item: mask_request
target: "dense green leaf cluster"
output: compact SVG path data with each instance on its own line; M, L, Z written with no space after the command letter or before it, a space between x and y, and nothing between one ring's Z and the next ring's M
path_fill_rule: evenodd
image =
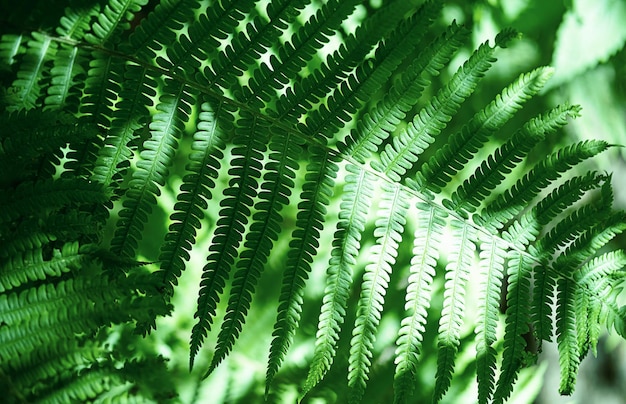
M596 346L602 327L626 337L626 310L619 302L625 255L606 248L611 239L626 228L626 216L612 210L611 174L589 171L577 174L571 169L612 146L602 141L583 141L544 154L537 163L528 163L528 155L581 111L577 106L562 104L511 130L507 124L544 86L554 71L544 66L521 75L467 122L453 122L496 60L496 53L519 35L509 28L479 47L452 73L450 62L468 38L467 29L454 23L439 33L433 25L441 10L440 2L384 1L380 8L366 8L359 1L113 0L70 2L56 29L5 33L0 40L0 57L5 74L0 159L0 381L16 401L133 398L159 401L173 397L161 357L137 358L107 340L118 324L128 324L144 335L156 328L157 318L169 313L173 294L201 233L211 231L190 338L190 367L214 330L213 355L204 374L210 375L235 347L245 325L259 284L281 239L290 241L280 269L280 289L266 375L267 397L301 325L307 279L320 259L326 259L326 280L308 375L299 380L301 397L312 394L337 360L342 333L349 332L347 401L362 402L375 361L375 346L386 307L384 298L398 286L404 300L395 336L393 394L395 402L410 402L423 357L426 329L435 324L437 353L433 400L440 401L451 387L466 326L474 329L479 402L502 402L509 399L520 370L533 362L542 340L557 340L561 371L560 393L571 394L581 359ZM174 183L179 187L158 252L146 247L153 210L163 209L162 193ZM478 313L466 316L469 284L478 291ZM326 231L330 236L328 258L318 254ZM141 256L156 260L152 267L138 262ZM218 212L208 210L211 200L219 201ZM186 169L179 180L177 166L182 160ZM441 307L430 304L440 292ZM442 291L436 287L435 278L443 279Z

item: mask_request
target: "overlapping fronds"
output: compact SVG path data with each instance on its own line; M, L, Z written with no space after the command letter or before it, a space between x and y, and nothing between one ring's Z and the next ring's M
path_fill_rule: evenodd
M111 324L133 324L142 335L156 328L156 318L168 314L176 286L193 253L204 255L190 344L190 367L214 330L217 335L205 375L211 374L238 344L254 304L260 278L281 279L266 375L266 396L280 375L290 347L301 329L310 273L321 268L325 274L314 344L300 395L312 394L338 366L344 365L346 391L339 400L358 402L367 396L369 378L379 370L377 359L393 368L393 400L412 403L428 337L437 349L435 380L428 394L439 402L453 385L460 350L473 343L479 403L506 401L523 366L531 365L541 342L556 336L562 373L560 392L571 394L580 361L596 344L603 326L625 335L626 308L620 306L620 278L626 259L621 251L607 249L611 240L626 228L625 214L612 211L611 174L587 170L581 163L611 147L606 142L587 140L554 151L546 148L555 133L581 110L565 103L531 119L515 117L548 80L553 69L543 66L522 74L465 122L455 122L499 53L518 33L508 29L478 47L455 72L448 66L469 35L467 29L454 23L436 33L440 2L385 1L375 8L356 1L284 1L111 0L66 10L55 31L4 34L0 41L0 68L12 77L4 84L0 145L0 367L14 391L37 385L25 395L13 394L24 401L47 397L64 400L171 398L154 380L147 382L154 394L140 388L142 365L165 371L156 355L143 361L119 358L99 341L73 340L77 334L87 339ZM169 216L155 250L143 242L156 209ZM382 356L379 337L384 319L397 323L392 352ZM208 251L193 251L203 230L208 232ZM406 303L403 308L384 305L389 295ZM171 204L160 196L178 186ZM135 260L156 261L147 270ZM479 299L466 298L471 290Z

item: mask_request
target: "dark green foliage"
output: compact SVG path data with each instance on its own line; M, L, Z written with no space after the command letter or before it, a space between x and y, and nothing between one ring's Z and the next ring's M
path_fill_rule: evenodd
M274 323L265 384L267 398L293 373L301 397L329 394L320 383L338 388L340 401L363 402L372 376L387 372L390 391L379 392L381 399L411 403L428 344L436 346L432 399L439 402L453 386L459 370L458 353L473 343L479 403L508 400L522 368L534 362L535 348L555 334L560 356L562 394L571 394L581 359L594 348L604 327L626 336L624 307L619 306L625 254L608 248L609 242L626 228L626 215L612 211L611 174L589 171L579 164L611 147L604 141L582 141L553 152L546 141L581 110L566 103L530 119L516 117L546 83L554 70L543 66L521 75L472 116L458 119L502 49L519 35L509 28L478 47L454 73L448 66L469 35L467 29L454 23L438 32L439 2L383 1L380 8L366 8L358 1L278 1L112 0L69 5L55 30L3 32L0 43L3 94L0 149L0 383L12 401L171 400L176 393L163 359L154 352L129 353L129 330L145 335L156 328L158 319L170 313L179 281L205 231L210 231L202 269L190 340L190 368L207 342L215 349L202 374L208 377L239 344L255 302L268 294L259 287L268 276L280 289L271 306ZM308 278L321 264L326 270L317 325L304 316L310 302ZM283 366L298 335L318 329L305 368ZM381 325L387 313L396 326L392 359L377 361ZM154 233L153 212L164 210L171 221ZM468 313L470 289L477 293L476 313ZM347 367L347 383L335 378L339 366ZM389 297L405 303L403 308L384 305ZM172 204L162 197L178 186ZM470 339L462 333L468 327L475 331ZM502 323L504 337L495 331Z

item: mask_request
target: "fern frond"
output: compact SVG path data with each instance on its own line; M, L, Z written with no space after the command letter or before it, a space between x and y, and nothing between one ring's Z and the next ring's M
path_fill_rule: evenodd
M308 113L311 106L328 97L328 92L337 88L353 69L360 65L374 46L391 31L402 15L399 11L406 8L406 2L396 2L388 5L366 20L363 25L359 26L354 34L350 34L342 43L338 50L328 57L325 64L321 65L314 73L300 80L294 81L293 90L289 89L286 95L278 100L276 108L276 115L281 119L289 121L296 121L303 114ZM345 1L352 5L358 3L352 1Z
M69 7L65 9L65 15L60 18L59 25L56 30L57 34L63 37L63 38L81 40L91 27L91 20L97 16L101 10L101 3L94 3L92 4L86 4L79 8L71 8Z
M319 320L314 353L309 372L303 390L303 396L321 380L330 368L336 353L336 345L346 313L346 308L352 281L352 266L356 263L356 259L360 246L360 242L365 226L366 218L370 207L373 190L373 175L364 170L349 164L346 168L348 172L340 209L339 220L332 244L331 258L327 272L327 281Z
M149 118L148 106L152 104L150 98L156 96L157 83L147 68L130 64L125 66L123 82L120 77L119 94L121 98L115 110L111 112L111 120L108 133L103 146L99 149L92 179L101 183L115 187L121 181L129 166L132 155L132 151L129 144L135 135L135 131L145 126Z
M139 59L154 63L158 52L171 45L177 40L176 35L192 17L194 12L200 5L196 0L161 0L156 6L152 12L145 18L141 22L132 33L129 38L128 44L124 43L120 44L122 50L135 53Z
M15 101L6 108L10 111L20 110L24 109L28 110L40 105L40 100L43 88L42 82L44 74L49 71L46 63L54 57L57 47L57 43L53 41L51 36L33 31L32 38L26 42L26 50L17 73L17 77L12 86L16 94L14 95Z
M437 347L438 353L436 379L433 402L439 401L447 391L450 385L455 362L455 356L460 343L460 330L463 320L465 309L465 290L469 275L469 271L474 259L476 235L475 229L467 224L454 218L450 223L453 231L449 261L446 267L444 299L440 322Z
M330 0L317 9L315 14L300 28L291 36L290 41L278 48L278 56L270 58L270 65L262 64L260 68L254 71L254 75L247 86L243 88L244 101L262 100L266 102L276 96L275 92L280 89L287 83L295 78L296 74L309 62L315 53L326 43L343 20L351 14L358 1L354 0ZM292 98L293 94L288 94L287 98ZM292 91L288 87L287 91Z
M407 287L405 309L407 316L402 320L398 338L396 342L396 369L394 379L394 401L398 403L408 402L414 389L419 357L422 352L422 343L432 291L432 284L435 273L445 225L445 212L425 203L418 203L417 208L416 226L413 253Z
M447 124L463 102L475 89L480 79L495 60L492 56L496 48L484 43L472 55L445 86L441 89L428 105L423 108L400 134L393 139L393 143L387 145L380 156L381 161L376 163L374 167L395 181L399 181L416 160L419 155L433 142L435 138ZM503 45L510 39L510 33L500 34L496 39L496 46Z
M120 215L120 219L111 244L111 249L116 253L129 257L133 257L149 213L156 202L156 198L160 193L159 187L164 186L166 178L186 122L191 114L191 106L194 102L194 96L186 86L169 81L166 85L167 92L161 98L156 108L158 112L150 124L151 138L144 143L137 166L129 185Z
M526 304L530 299L531 262L529 258L524 254L514 250L510 250L507 263L508 282L506 300L507 305L505 325L504 346L500 375L497 382L493 398L493 403L501 403L506 401L512 392L514 383L517 378L520 368L525 365L526 343L524 336L529 330L530 314L530 307Z
M91 32L85 35L85 40L91 44L108 46L115 46L120 40L120 34L130 28L130 23L135 13L148 3L148 0L108 0L108 4L105 5L101 12L97 14L97 20L92 26Z
M124 62L110 54L100 51L92 51L91 58L85 81L85 85L84 96L81 100L79 112L83 120L96 123L102 127L108 129L111 123L113 106L120 91L120 84L122 80L124 72Z
M584 316L578 316L578 312L582 309L575 304L575 283L567 278L560 278L557 283L556 329L557 335L557 345L559 353L560 372L561 376L560 380L559 393L565 395L570 395L572 394L580 361L580 353L578 349L577 332L577 321L585 321L586 312Z
M224 51L220 53L220 57L211 63L212 76L218 79L223 88L232 88L238 77L250 70L247 66L252 65L275 44L282 33L298 15L299 10L305 7L311 0L280 0L269 3L266 10L269 21L264 21L261 17L257 16L246 24L245 29L236 33ZM235 90L235 97L239 96L242 102L248 102L247 97Z
M408 208L408 196L399 185L391 185L385 182L382 186L382 194L374 236L377 237L377 242L370 252L371 264L366 266L357 309L357 315L351 343L349 362L348 384L351 389L350 402L360 402L364 393L371 363L375 334L380 321L384 303L384 299L392 270L392 266L395 262L398 252L398 246L402 239Z
M431 25L439 9L440 5L434 2L427 2L413 17L403 22L389 34L384 43L377 47L374 58L365 61L356 67L353 73L348 76L327 100L324 104L314 111L310 112L303 131L314 137L321 135L329 139L346 124L367 99L383 85L402 62L414 49L424 34L424 30ZM389 14L388 19L396 19L406 6L405 2L395 2L383 11Z
M574 273L574 278L577 283L583 285L592 285L600 279L606 277L615 272L620 270L626 266L626 252L622 250L614 250L600 255L590 260L583 266Z
M183 34L170 46L166 50L166 55L157 57L157 64L161 67L177 74L191 77L208 87L212 87L216 82L224 88L229 88L228 83L222 83L218 82L219 77L214 74L208 66L201 70L201 61L220 47L220 41L227 38L230 34L234 34L234 29L246 16L254 6L254 1L248 0L231 0L216 3L206 9L188 28L188 35ZM222 53L215 56L220 59L226 56ZM217 58L214 63L218 62Z
M508 241L515 245L524 246L536 240L543 227L582 197L588 191L598 187L606 180L607 176L593 172L589 172L583 176L574 177L565 182L557 188L553 190L543 199L510 225L508 229L503 233L503 237Z
M40 248L26 251L18 255L14 255L4 264L0 268L0 292L5 292L36 280L45 280L54 277L58 277L65 273L79 268L86 258L85 254L79 252L78 243L66 243L61 249L52 251L52 257L44 257L44 251Z
M25 40L25 36L21 34L5 34L0 37L0 70L9 70L12 65L16 62L16 57L25 51L24 44Z
M310 146L311 162L307 167L306 181L302 188L301 201L298 206L299 210L296 221L296 228L293 232L280 294L277 318L274 327L273 338L270 348L266 378L266 395L292 341L300 320L305 282L311 269L311 265L319 244L320 233L323 225L324 216L332 195L334 182L338 168L333 159L326 149Z
M496 341L496 332L502 283L504 272L505 259L507 254L506 246L501 239L481 234L480 255L481 292L479 296L478 311L478 317L476 327L476 359L477 363L478 403L487 403L491 399L495 386L496 351L493 345Z
M80 76L86 74L83 67L87 64L85 55L82 50L76 47L60 46L54 59L54 65L50 71L50 81L51 85L47 87L47 95L42 103L48 108L60 109L71 105L71 110L76 109L79 103L80 89L77 85L80 81Z
M271 135L269 159L264 168L265 172L258 196L259 200L254 207L256 211L252 217L253 221L247 234L243 250L236 265L237 271L234 276L225 318L217 339L215 352L206 375L210 374L229 352L238 336L246 317L258 279L269 256L273 244L278 238L281 228L282 217L280 212L284 206L289 204L289 197L294 186L295 171L300 167L298 162L302 154L302 140L290 134L274 129Z
M173 288L185 267L185 263L189 258L189 253L196 239L196 232L201 226L208 200L212 198L211 189L215 186L213 178L217 178L221 160L224 156L223 151L228 134L232 130L231 113L226 105L220 102L215 111L209 102L205 102L201 106L197 127L187 168L189 172L183 179L174 209L174 213L169 217L173 222L170 226L159 256L160 270L155 275L164 286L164 294L168 297L173 295Z
M523 103L539 92L554 71L550 68L542 67L525 74L520 75L517 80L502 91L489 105L479 112L457 133L423 165L415 180L415 186L419 189L429 189L433 192L440 192L457 172L462 168L496 131L510 119L516 112L522 108Z
M545 262L533 268L533 285L531 307L531 318L534 330L533 331L537 339L537 350L541 351L543 341L553 341L553 323L552 316L553 312L554 296L556 284L556 279L554 275L547 270Z
M544 133L529 130L530 125L526 125L520 130L513 137L482 162L469 179L465 180L453 193L450 200L443 200L444 206L458 213L463 214L474 212L484 199L488 197L495 187L499 185L512 170L528 154L530 150L544 138Z
M233 140L235 147L232 152L233 156L229 173L233 177L229 182L229 187L224 190L225 199L220 203L221 207L217 224L209 249L210 253L203 270L196 312L194 316L198 320L192 329L190 347L190 368L192 368L195 358L215 316L219 297L223 290L236 257L253 204L253 200L257 195L258 180L261 176L263 153L266 149L264 136L268 130L252 115L244 116L239 121L236 127L237 136Z
M342 152L351 156L363 164L370 157L395 129L406 116L408 112L418 101L423 91L430 82L425 73L436 76L447 63L455 51L462 45L462 40L469 34L463 28L453 24L446 32L435 41L427 46L403 73L401 78L395 82L390 90L378 104L362 118L357 121L356 129L353 129L345 141L337 145Z
M474 216L474 221L479 224L499 228L523 210L525 206L553 181L560 177L562 173L584 160L602 151L607 145L601 141L601 144L581 144L563 149L553 154L542 161L516 182L512 187L501 194L492 202L480 212L479 216ZM552 133L567 123L567 118L579 116L580 107L565 104L555 108L545 115L534 118L523 128L533 133L543 133L547 135Z

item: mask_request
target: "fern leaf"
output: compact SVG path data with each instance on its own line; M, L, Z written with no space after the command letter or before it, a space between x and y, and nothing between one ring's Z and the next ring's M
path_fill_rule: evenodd
M113 106L117 95L120 91L120 86L124 73L124 64L121 60L101 51L93 51L91 54L90 66L85 81L85 92L84 96L81 100L81 104L79 110L83 120L90 122L94 122L105 128L110 128Z
M251 70L247 67L253 64L275 44L282 33L298 15L298 11L302 9L311 0L280 0L269 3L267 7L267 16L270 21L264 21L261 17L257 16L246 25L245 29L235 34L232 40L216 60L211 63L212 77L218 77L221 85L226 88L232 88L237 81L237 77ZM247 97L235 90L235 96L239 95L242 102L248 102Z
M17 35L13 34L5 34L0 37L0 69L5 70L9 69L16 61L16 56L23 54L25 50L24 45L25 40L25 36L21 34Z
M398 181L417 159L420 154L434 141L434 136L440 133L463 102L475 89L480 79L494 62L493 55L495 49L485 42L455 74L452 78L422 110L415 116L413 120L398 136L393 139L393 143L387 145L381 154L381 162L374 165L375 168L388 176L394 181ZM496 45L502 45L508 41L510 34L507 33L496 38Z
M460 331L465 310L465 289L469 275L469 269L472 264L476 247L474 243L476 236L474 228L458 220L454 219L450 223L453 231L449 262L446 267L445 286L443 306L440 322L437 347L438 351L436 381L433 398L434 402L440 401L450 385L455 362L455 356L460 343Z
M351 117L362 105L365 100L370 99L373 93L379 90L408 54L412 52L424 34L424 30L431 24L440 7L439 3L427 2L413 18L403 22L389 34L384 43L378 46L373 59L367 60L356 67L354 72L346 78L328 99L327 102L314 111L310 112L303 130L311 136L316 136L320 134L329 139L338 131L344 127L345 123L350 121ZM405 2L395 2L385 10L389 15L390 20L396 19L406 6Z
M504 346L500 376L499 376L493 398L493 403L501 403L506 401L512 392L514 384L520 369L524 364L526 342L524 336L529 330L528 326L530 319L529 306L525 303L530 300L530 288L531 266L530 258L518 251L510 250L507 265L508 283L506 300L507 305L505 325Z
M295 77L298 72L309 62L317 50L330 40L328 39L338 27L341 22L351 13L358 2L354 0L330 0L317 9L315 14L300 28L291 36L290 42L286 43L278 49L278 55L270 58L269 64L262 64L259 69L255 70L253 76L247 86L243 88L244 102L254 102L262 100L267 103L271 99L277 96L276 91L282 89L285 84Z
M0 277L0 292L5 292L12 289L17 288L32 281L48 279L54 277L59 277L64 273L68 272L74 269L79 269L86 256L78 251L78 243L67 243L59 250L54 250L51 257L44 257L44 253L41 248L33 250L26 251L21 254L11 256L13 257L0 267L0 273L2 273L2 277Z
M603 150L603 145L606 149L606 143L596 144L587 144L565 148L553 154L545 159L516 182L512 187L501 194L481 212L479 216L473 218L478 224L500 228L505 223L513 218L523 210L525 206L553 181L559 178L561 174L573 166ZM564 104L555 108L545 115L532 119L523 129L533 133L543 133L547 135L552 133L567 123L567 117L577 117L581 107Z
M397 347L395 360L396 368L394 379L394 401L398 403L408 402L413 392L418 366L419 355L422 351L422 343L432 291L432 285L442 240L442 233L445 226L445 212L425 203L418 203L417 208L416 226L413 253L411 261L406 297L405 309L408 315L402 320L398 338L396 342Z
M47 107L60 109L67 105L73 107L79 104L78 98L79 94L76 86L80 76L85 73L83 67L86 63L86 59L79 48L61 46L54 60L55 64L50 71L51 79L51 84L47 89L47 95L43 102Z
M150 124L151 138L144 143L144 148L140 155L141 159L137 164L137 170L134 174L129 186L123 205L124 207L119 214L122 219L118 224L111 246L112 251L127 257L132 257L138 246L138 241L141 237L141 232L153 205L156 204L156 198L160 193L159 187L164 186L169 166L172 162L178 144L178 140L182 134L186 121L191 113L191 107L194 97L185 86L170 81L166 86L167 90L161 98L157 108L158 112Z
M535 266L533 273L533 278L534 282L533 286L532 295L531 316L534 332L537 338L537 347L539 352L542 348L542 341L552 341L553 335L553 323L552 319L554 299L554 293L556 285L556 280L553 274L546 269L545 263Z
M434 192L439 192L451 179L473 156L485 143L489 137L510 119L516 112L522 108L523 103L539 92L554 71L550 68L544 67L536 69L529 73L520 75L517 80L506 88L486 107L475 115L469 123L463 127L461 131L452 136L445 146L437 151L422 167L416 178L415 184L419 190L426 187Z
M209 249L210 253L203 270L196 312L194 316L198 320L192 329L190 347L190 368L193 367L194 360L207 333L210 329L220 296L224 288L237 254L253 203L253 199L257 194L258 181L261 176L263 153L265 149L265 135L267 130L254 116L244 115L239 121L236 127L236 136L233 140L235 147L232 152L233 156L229 173L233 177L229 182L229 187L224 190L225 199L221 203L222 208L219 213L217 224Z
M577 283L583 285L591 285L601 278L609 276L613 272L617 271L626 266L626 252L622 250L614 250L600 255L590 260L574 273L574 278Z
M483 403L489 402L495 386L496 351L493 345L496 340L496 328L498 320L499 303L503 277L506 254L506 246L500 239L482 234L480 252L481 286L484 293L479 294L478 313L478 319L476 327L476 350L478 393L478 402Z
M145 126L149 116L147 106L151 104L150 97L156 96L157 83L146 68L132 64L125 67L124 79L119 90L121 99L112 115L112 120L109 127L109 131L104 144L99 150L92 180L115 187L122 179L128 168L132 153L130 143L136 131Z
M557 283L557 297L556 320L557 342L561 375L559 389L559 393L565 395L570 395L572 394L580 361L579 345L577 341L577 314L581 308L575 305L575 283L565 278L560 278ZM583 321L582 315L578 320Z
M612 195L606 197L603 192L599 200L592 204L587 204L576 210L562 219L544 236L536 243L536 248L540 254L549 256L556 252L560 247L564 247L575 240L582 234L592 228L597 221L602 222L606 219L610 212L612 201ZM602 186L602 190L610 189L610 176Z
M192 19L193 12L200 6L196 0L163 0L158 2L153 11L145 18L141 22L130 35L127 50L125 42L120 45L124 51L133 52L142 60L154 62L156 58L157 53L164 48L173 44L176 40L176 33L181 30L185 23Z
M65 15L60 20L56 32L63 37L79 40L83 38L86 32L90 31L91 25L91 21L101 10L101 4L97 3L92 4L86 4L80 8L71 8L69 7L65 9Z
M395 129L406 116L408 112L417 102L430 81L426 76L425 72L434 76L438 75L440 71L447 63L455 51L462 45L462 41L467 35L467 31L454 23L445 33L427 47L403 73L401 79L395 82L390 90L376 106L361 119L357 120L357 125L346 140L338 145L340 150L363 163L370 157Z
M97 16L97 20L92 26L92 33L85 34L85 40L90 43L96 45L114 45L120 41L120 34L130 28L130 23L135 13L148 3L148 0L109 0L102 10Z
M293 232L280 294L278 312L271 345L266 376L266 397L268 394L271 383L283 360L292 341L300 320L305 282L311 269L311 265L319 244L320 232L322 228L326 207L330 202L334 181L338 168L327 150L313 146L311 150L311 162L307 167L306 181L304 185L296 221L296 228Z
M255 204L256 213L252 217L253 221L244 243L244 248L237 263L237 272L235 273L225 318L218 336L214 355L206 375L210 374L215 368L226 356L231 349L242 327L249 309L256 284L270 253L273 242L277 240L281 229L279 224L283 221L280 212L285 205L289 204L289 197L294 186L295 172L298 168L298 160L302 155L301 139L276 129L271 138L269 160L265 167L265 173L259 194L259 202Z
M325 63L315 73L295 82L292 90L288 90L286 96L279 99L276 108L276 115L281 119L296 121L303 114L307 113L319 100L327 98L329 91L336 88L348 75L354 68L360 64L376 43L390 32L401 16L398 12L399 8L407 6L396 2L383 8L357 28L356 32L348 36L337 51L328 57ZM359 2L349 0L347 6L353 6ZM341 21L332 21L337 25Z
M161 262L160 269L155 275L163 285L166 296L172 296L174 287L185 266L184 262L190 258L188 254L196 240L196 232L201 226L201 221L207 208L207 200L212 198L211 190L215 185L213 181L218 175L217 171L224 156L222 152L224 148L227 135L232 128L231 116L227 107L222 102L214 110L209 102L205 102L201 106L197 127L187 169L189 173L184 177L173 213L170 218L173 222L170 226L160 253L159 260Z
M384 182L382 186L382 198L379 210L379 218L376 222L376 229L374 233L378 243L372 248L370 257L373 261L366 267L357 308L357 315L351 343L349 362L348 384L351 389L350 402L360 402L364 393L371 363L375 333L379 324L384 304L384 299L388 286L392 268L398 253L398 248L406 222L406 216L408 208L408 198L401 187Z
M581 198L584 193L597 187L606 180L606 176L593 172L589 172L583 176L574 177L567 181L557 188L551 191L546 198L542 199L539 203L511 224L503 234L503 238L515 245L524 246L536 240L541 230L546 225L558 215Z
M8 111L25 109L28 110L40 105L40 97L43 95L42 90L43 89L42 82L44 74L49 71L46 62L54 57L57 47L57 43L52 41L51 36L36 32L32 32L32 38L26 44L27 46L23 61L20 64L20 68L17 73L17 77L12 86L16 93L14 97L16 101L7 106Z
M360 242L371 200L373 189L373 179L368 172L352 165L346 167L348 172L340 209L338 228L334 236L333 247L327 273L327 281L319 320L314 353L309 372L303 391L303 396L319 382L330 368L336 352L336 345L341 327L345 318L347 302L352 281L352 267L355 263L360 246Z
M246 15L255 4L250 0L233 0L216 3L211 7L206 8L204 13L189 26L187 35L183 34L170 46L166 50L166 55L157 57L157 64L164 69L187 76L195 77L201 84L211 87L220 77L216 77L208 66L201 71L201 60L205 60L207 54L211 54L220 46L219 39L225 39ZM228 89L228 83L217 83ZM226 57L223 53L216 56L220 59Z
M521 162L531 149L545 137L543 132L530 132L526 124L523 129L519 131L506 143L500 147L481 164L470 178L464 181L454 192L449 200L444 200L443 204L450 209L461 214L474 212L479 205L489 196L495 187L501 183L517 164Z

